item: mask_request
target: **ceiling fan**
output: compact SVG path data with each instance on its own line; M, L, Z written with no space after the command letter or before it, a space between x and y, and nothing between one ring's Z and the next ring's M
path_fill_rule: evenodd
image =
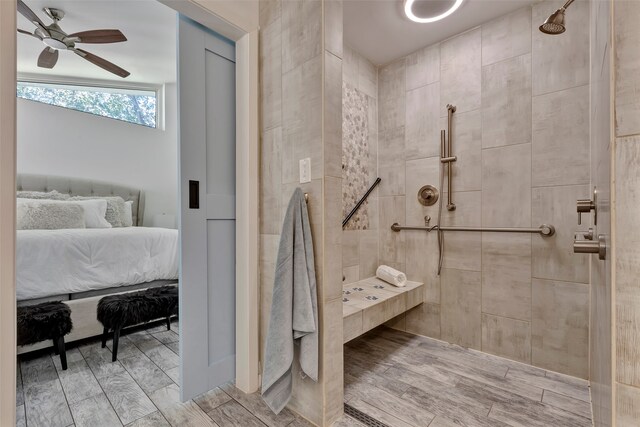
M103 29L86 31L70 34L65 33L58 24L64 16L64 11L54 8L43 8L44 12L54 21L48 26L21 0L17 0L18 11L37 27L33 33L20 29L16 30L20 33L34 37L43 42L46 46L39 56L38 61L38 67L51 69L56 65L60 50L67 50L73 52L91 63L123 78L130 76L129 72L110 62L96 55L76 47L76 43L90 43L99 44L123 42L128 39L118 29Z

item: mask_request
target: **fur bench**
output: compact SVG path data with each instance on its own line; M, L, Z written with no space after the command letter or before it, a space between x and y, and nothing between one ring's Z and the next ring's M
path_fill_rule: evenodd
M106 296L99 301L97 309L97 318L103 325L102 347L105 347L109 331L113 331L113 341L112 362L117 360L118 343L121 330L126 327L145 323L159 319L166 319L167 329L170 330L170 317L178 314L178 286L162 286L164 287L150 288L142 291Z
M61 302L46 302L40 304L17 307L17 342L18 346L33 344L47 340L52 340L55 353L60 355L62 369L67 370L67 364L64 336L72 330L73 326L71 318L71 309L65 304Z

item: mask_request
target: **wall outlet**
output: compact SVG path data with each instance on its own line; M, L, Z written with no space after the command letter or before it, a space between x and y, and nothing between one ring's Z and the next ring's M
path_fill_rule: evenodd
M307 183L311 181L311 165L310 158L304 158L299 161L300 177L299 179L300 183Z

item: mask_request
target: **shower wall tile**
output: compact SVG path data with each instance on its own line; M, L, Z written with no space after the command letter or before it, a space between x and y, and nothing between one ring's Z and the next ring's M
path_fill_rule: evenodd
M476 271L481 271L481 234L458 231L450 231L445 233L446 235L444 246L443 268Z
M324 93L323 140L324 144L323 161L323 165L324 175L338 178L342 178L342 167L343 117L342 60L330 52L325 51L324 56ZM336 1L329 1L332 5ZM342 16L340 9L340 17Z
M366 278L375 276L376 269L379 265L378 257L379 247L379 240L378 229L374 230L367 230L359 231L360 235L360 245L359 278Z
M453 119L452 144L452 153L457 157L456 161L452 163L453 184L452 188L453 192L462 191L481 190L481 182L482 178L481 165L482 131L481 109L466 113L454 113ZM441 129L447 129L447 118L441 118ZM445 173L444 187L447 188L448 177Z
M301 0L299 1L282 1L282 72L286 73L300 66L315 57L321 54L322 46L322 0Z
M442 224L448 226L460 226L481 227L481 217L478 208L481 204L482 191L474 191L456 192L454 190L452 200L456 207L455 211L447 211L446 206L448 193L440 194L445 204L442 211ZM437 216L433 216L433 220L437 221Z
M359 255L360 235L359 230L344 230L342 236L342 262L343 268L351 266L358 265L360 260Z
M440 116L446 116L446 105L451 104L457 107L459 113L470 111L480 108L481 104L481 28L476 28L447 40L441 43L440 72L441 105Z
M311 60L283 74L283 158L282 179L283 183L299 183L299 159L311 157L311 179L317 179L324 176L322 134L322 57L319 55ZM293 3L299 2L285 2L283 6Z
M377 99L378 95L377 68L368 60L362 56L358 56L358 89L372 98Z
M406 57L406 89L409 91L436 82L440 80L440 45L436 44L421 49L413 53Z
M531 364L531 328L529 322L485 314L482 314L482 351L525 363Z
M379 131L385 131L404 126L405 122L405 72L406 74L405 60L401 59L390 64L379 70L378 75L378 98L380 111L379 118Z
M263 132L261 140L260 164L261 170L261 178L259 184L259 189L261 196L259 199L260 207L260 227L261 233L270 234L279 234L281 229L281 222L280 218L281 206L281 178L282 158L281 154L282 142L282 131L279 126Z
M262 31L265 27L281 16L281 0L261 0L259 3L259 24Z
M350 267L343 268L342 275L343 273L343 278L342 282L346 284L351 283L353 283L360 280L359 271L359 265L354 265Z
M526 54L531 52L531 7L525 7L482 25L482 66L487 65L507 59Z
M424 206L418 202L417 198L418 192L424 185L431 185L438 188L439 184L439 170L440 166L439 157L432 157L415 160L406 161L406 224L416 226L425 226L425 216L430 215L434 224L437 220L438 205L437 203L431 206ZM390 226L391 224L383 224L383 226ZM442 192L439 197L443 197Z
M532 156L533 186L565 185L574 184L588 184L590 176L589 135L589 85L582 86L539 96L533 97L533 116L532 127L533 131Z
M440 304L440 278L437 273L438 261L438 241L436 233L414 233L406 234L406 273L408 280L421 282L424 283L423 290L423 301L431 303Z
M533 279L532 286L532 362L535 366L583 378L588 378L588 367L589 359L588 355L589 323L589 286L584 284L556 281Z
M527 54L515 57L489 65L483 67L482 76L482 147L486 148L531 142L531 118L532 114L531 99L531 55Z
M281 20L279 14L273 14L276 15L268 25L264 24L260 37L260 45L259 52L261 68L260 79L261 115L261 127L262 131L271 129L282 124L282 51ZM280 2L273 2L277 4L279 9Z
M358 72L359 66L358 55L352 48L345 44L343 47L343 83L344 83L354 88L358 89Z
M589 282L589 254L574 254L572 245L575 230L586 230L589 222L586 215L582 226L577 226L576 200L590 197L589 185L577 185L575 186L562 186L535 188L532 191L532 226L538 226L544 223L555 225L556 235L546 238L539 236L533 236L532 243L532 271L533 277L538 278L585 283Z
M387 263L404 264L405 260L405 238L406 234L401 232L395 232L390 229L390 225L397 222L401 224L405 223L405 196L383 196L379 198L380 208L380 220L381 226L379 232L380 239L379 258L381 263Z
M482 226L487 227L529 227L531 223L531 144L521 144L483 150L482 163Z
M342 0L323 0L324 6L324 33L325 51L329 52L339 58L343 59L343 7ZM335 81L340 84L341 78L339 78Z
M526 234L488 233L482 233L482 312L522 320L531 320L531 236Z
M476 349L481 349L481 276L480 272L449 269L443 269L441 280L441 339L459 345Z
M397 127L386 130L382 130L379 134L378 157L378 171L379 175L382 180L378 188L379 196L401 195L405 194L405 162L404 158L405 140L405 127Z
M637 19L640 14L640 3L636 1L616 1L614 10L615 16L615 55L617 62L615 69L615 98L616 136L624 136L640 133L640 98L637 93L640 86L640 78L638 71L640 64L640 49L638 49L638 41L640 37L640 30Z
M439 126L440 120L439 114L440 102L440 92L439 83L436 82L407 92L406 96L405 157L408 159L415 159L427 157L438 156L440 152L440 130Z
M566 12L568 29L564 34L550 36L537 30L540 25L548 18L550 14L563 5L566 0L552 0L534 3L532 13L532 87L534 96L583 85L589 83L589 2L574 2Z
M405 331L414 334L426 336L437 339L441 339L440 324L440 320L441 310L440 305L436 304L423 303L409 311L405 314Z

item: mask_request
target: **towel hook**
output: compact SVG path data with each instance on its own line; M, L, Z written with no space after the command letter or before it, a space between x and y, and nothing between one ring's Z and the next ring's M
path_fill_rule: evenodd
M308 203L309 199L309 195L308 193L304 193L305 202Z

